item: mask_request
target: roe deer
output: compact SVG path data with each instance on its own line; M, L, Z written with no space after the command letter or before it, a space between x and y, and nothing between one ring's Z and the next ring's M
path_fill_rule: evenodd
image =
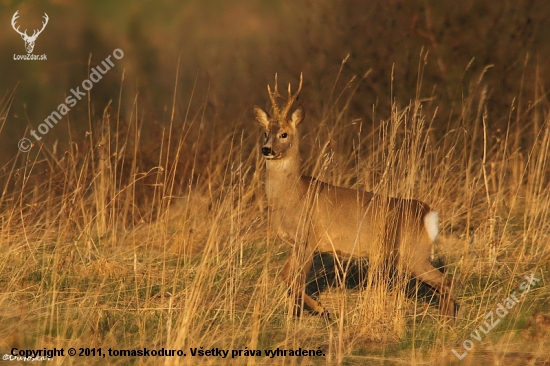
M440 313L452 322L455 316L456 306L452 295L451 282L429 262L434 240L439 233L438 214L426 204L417 200L388 197L374 193L338 187L301 174L299 145L300 137L297 127L304 120L304 111L301 105L289 114L302 88L302 74L297 92L292 95L289 83L287 100L279 94L276 74L274 92L267 85L273 112L272 116L258 106L254 106L255 119L265 128L265 139L261 151L266 160L266 189L271 225L278 237L293 248L281 272L281 276L288 286L295 300L294 315L300 315L304 307L313 313L329 315L320 304L305 293L305 280L315 252L330 253L340 258L359 257L368 257L370 268L378 269L385 275L384 268L395 266L403 273L410 275L427 284L439 294ZM276 98L286 100L284 107L280 110Z

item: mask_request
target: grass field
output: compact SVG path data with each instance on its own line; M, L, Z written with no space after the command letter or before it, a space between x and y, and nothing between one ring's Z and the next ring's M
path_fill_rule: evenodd
M252 88L229 90L221 99L216 81L188 74L189 60L180 59L171 73L172 85L165 93L164 120L159 122L142 104L140 92L131 93L121 72L105 103L94 102L93 93L29 153L13 152L17 142L10 128L20 103L15 86L0 97L0 135L4 153L0 175L0 325L0 353L9 354L12 348L25 349L98 349L107 356L56 356L51 364L300 364L391 365L396 364L541 365L550 363L550 289L548 273L550 261L550 109L543 72L528 62L516 74L514 88L503 96L492 66L449 72L442 88L429 76L449 66L453 55L420 47L413 54L414 76L403 76L398 64L388 63L389 77L357 62L358 54L306 65L303 99L306 115L302 130L303 171L332 184L422 200L438 211L441 219L436 255L445 261L460 308L455 328L441 325L437 308L409 298L383 284L371 284L361 290L330 289L320 295L321 302L332 314L331 322L308 314L297 320L290 315L292 301L277 276L289 250L267 230L268 211L264 188L265 165L260 152L261 129L253 119L252 105L267 103L266 82L272 83L271 67L260 68L266 74L238 83ZM119 350L184 350L186 357L115 356ZM266 351L300 349L319 351L323 356L267 355ZM295 84L301 69L286 66L278 80ZM191 354L216 348L229 351L227 358ZM498 307L513 293L520 301L505 311ZM222 85L244 74L237 69ZM389 86L378 91L371 87L379 82ZM130 109L124 110L124 100L132 100Z

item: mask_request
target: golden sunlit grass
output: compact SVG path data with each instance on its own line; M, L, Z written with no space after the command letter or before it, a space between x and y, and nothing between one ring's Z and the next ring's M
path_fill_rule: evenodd
M453 112L438 110L438 102L419 85L410 105L394 107L390 115L380 115L373 109L374 128L349 115L348 105L360 80L353 80L340 90L326 91L327 106L319 117L305 116L302 150L305 171L333 184L423 200L440 212L442 233L436 251L447 261L447 274L454 278L455 294L461 306L456 328L441 327L437 308L424 305L380 284L359 291L332 289L321 295L321 302L332 312L332 323L310 315L294 320L290 315L291 300L277 276L288 250L267 232L267 203L263 192L264 164L259 152L259 130L251 115L237 120L207 120L203 113L207 105L188 109L182 122L173 117L167 128L147 127L136 112L125 121L115 107L108 105L101 117L89 120L89 134L71 137L67 150L38 143L28 155L20 154L2 169L0 284L1 325L0 349L78 348L125 349L182 349L187 357L76 357L54 359L55 363L86 364L120 363L221 364L219 357L191 357L191 348L262 351L262 357L241 356L231 360L235 364L376 364L447 363L459 362L450 349L464 353L462 345L485 320L485 315L520 285L527 273L540 279L523 300L475 345L461 363L540 364L548 360L550 325L549 287L547 283L550 200L548 155L550 140L548 102L540 96L527 106L520 99L511 106L506 129L495 130L487 106L487 91L482 76ZM264 349L321 349L325 357L264 357ZM0 107L2 123L7 119L10 100L4 99ZM442 115L448 115L447 126L433 124ZM267 94L257 96L258 101L267 100Z

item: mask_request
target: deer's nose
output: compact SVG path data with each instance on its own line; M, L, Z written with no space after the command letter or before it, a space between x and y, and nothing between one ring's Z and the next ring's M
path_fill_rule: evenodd
M269 147L263 147L262 150L263 155L266 156L273 155L273 150Z

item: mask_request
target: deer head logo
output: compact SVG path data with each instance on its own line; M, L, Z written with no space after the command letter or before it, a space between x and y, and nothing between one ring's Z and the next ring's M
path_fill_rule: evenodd
M47 14L45 13L44 17L45 21L44 20L41 30L35 30L31 36L27 35L27 29L23 32L19 31L19 26L16 27L16 20L19 16L17 10L16 13L13 15L11 23L14 30L19 34L20 34L25 43L25 47L28 54L32 53L35 45L35 42L40 33L43 31L47 24L49 19Z

